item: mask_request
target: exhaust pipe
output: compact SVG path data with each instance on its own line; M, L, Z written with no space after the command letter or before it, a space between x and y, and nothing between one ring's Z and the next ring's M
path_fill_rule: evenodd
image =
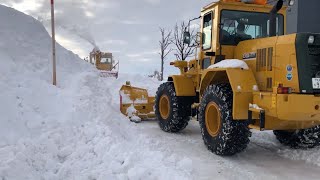
M276 16L278 12L283 6L283 0L278 0L277 4L275 5L274 6L270 12L270 17L269 21L270 19L269 32L269 37L277 36L276 35L276 22L277 24L276 20Z

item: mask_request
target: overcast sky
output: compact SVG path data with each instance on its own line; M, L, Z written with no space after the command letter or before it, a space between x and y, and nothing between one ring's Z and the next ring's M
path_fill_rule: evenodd
M57 41L68 49L79 55L83 59L93 48L92 43L96 43L100 50L113 52L116 59L120 61L121 65L120 70L123 72L128 72L148 74L157 69L160 70L160 60L158 55L159 27L164 27L168 29L172 29L176 22L180 22L186 20L199 16L201 8L214 0L55 0L56 16L56 25ZM0 4L3 4L24 12L40 20L50 32L50 0L0 0ZM175 58L172 54L168 59L165 73L174 72L172 68L169 68L169 62Z

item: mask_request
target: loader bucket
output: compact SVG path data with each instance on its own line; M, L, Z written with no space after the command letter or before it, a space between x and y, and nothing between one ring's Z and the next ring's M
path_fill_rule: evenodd
M135 116L139 117L143 120L153 118L155 117L154 110L153 105L154 107L154 102L155 98L153 97L149 97L148 95L148 91L145 89L131 86L129 81L126 83L127 84L122 86L119 92L120 96L120 109L121 113L129 117L129 119L130 119Z

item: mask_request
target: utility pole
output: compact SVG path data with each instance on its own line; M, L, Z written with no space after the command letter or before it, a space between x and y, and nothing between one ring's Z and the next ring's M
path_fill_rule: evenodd
M52 55L53 71L53 77L52 75L53 81L53 85L57 86L56 77L56 56L55 39L55 31L54 14L54 0L51 0L51 18L52 34Z

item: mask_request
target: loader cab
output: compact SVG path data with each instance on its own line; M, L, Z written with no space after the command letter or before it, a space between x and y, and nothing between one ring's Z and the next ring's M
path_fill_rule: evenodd
M223 0L219 0L221 1L213 3L204 7L201 13L201 32L199 60L199 67L201 71L207 68L211 65L226 59L234 59L234 51L238 44L243 41L249 41L254 39L265 38L272 36L270 30L270 12L273 6L265 4L266 5L256 4L249 4L242 2L238 2ZM275 34L276 36L285 34L286 31L285 26L285 8L282 8L275 16L276 25L275 26L276 31Z
M103 52L99 51L95 51L93 50L90 54L90 62L92 62L96 67L99 70L107 71L111 71L113 69L113 65L114 61L113 58L112 53Z
M222 10L221 13L220 23L222 24L221 32L222 30L220 42L223 45L237 45L239 42L247 40L263 38L270 37L269 27L270 21L270 17L269 13L253 12L240 11L228 10ZM276 18L276 35L284 35L284 19L283 15L278 14Z
M97 60L97 61L96 65L97 69L107 71L111 71L113 66L113 58L112 53L108 53L102 52Z

